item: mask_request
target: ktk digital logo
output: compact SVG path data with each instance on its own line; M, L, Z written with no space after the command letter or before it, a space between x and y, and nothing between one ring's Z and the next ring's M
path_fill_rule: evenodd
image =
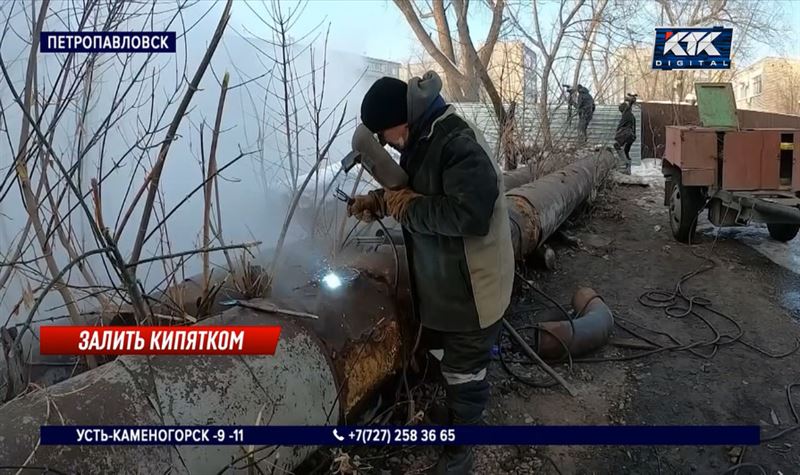
M733 28L714 27L712 28L656 28L656 33L652 68L662 70L685 69L730 69L730 59Z

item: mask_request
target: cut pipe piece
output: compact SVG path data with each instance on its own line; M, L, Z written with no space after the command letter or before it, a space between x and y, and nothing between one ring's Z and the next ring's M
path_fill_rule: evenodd
M573 298L573 307L577 313L577 317L572 320L550 321L537 323L535 351L543 358L547 360L561 360L567 357L566 348L573 357L584 355L603 346L608 342L614 323L612 312L602 299L592 288L579 288Z

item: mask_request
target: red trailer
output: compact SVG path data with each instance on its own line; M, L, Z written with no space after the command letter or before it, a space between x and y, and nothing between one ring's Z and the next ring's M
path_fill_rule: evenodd
M800 129L743 129L739 127L733 91L730 83L696 83L695 87L701 126L668 126L666 132L666 148L662 168L665 178L665 205L669 207L670 225L674 237L681 242L690 242L695 231L698 215L707 208L709 220L716 226L743 226L752 223L765 223L772 238L784 242L793 239L800 229L800 160L796 159L795 153L800 153Z

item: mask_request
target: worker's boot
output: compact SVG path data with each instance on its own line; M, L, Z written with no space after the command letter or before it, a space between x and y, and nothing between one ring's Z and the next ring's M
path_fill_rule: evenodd
M451 414L449 408L445 404L439 403L433 403L430 408L426 412L425 417L427 422L433 425L447 426L452 424Z
M483 380L447 386L447 399L451 415L452 425L481 425L483 417L483 412L489 397L489 383ZM448 445L444 447L433 473L438 475L447 474L467 475L471 473L474 459L471 446Z
M615 145L615 152L617 156L617 160L616 162L615 169L619 171L620 173L624 173L626 166L627 162L623 151Z

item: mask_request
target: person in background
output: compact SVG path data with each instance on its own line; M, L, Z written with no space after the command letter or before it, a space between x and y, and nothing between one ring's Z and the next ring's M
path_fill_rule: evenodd
M501 170L488 152L481 133L457 114L454 107L445 103L441 95L441 79L431 71L421 78L413 78L407 83L389 76L377 80L366 93L361 106L361 121L382 140L401 152L400 164L409 176L409 187L401 190L376 190L355 197L348 209L349 214L365 221L390 215L401 224L408 262L415 313L423 328L423 346L438 360L445 385L447 411L429 417L436 425L480 425L489 398L490 386L486 378L492 350L502 327L502 318L510 303L514 274L513 246ZM442 474L466 474L471 472L473 461L472 447L447 445L432 472Z
M632 145L636 139L636 120L632 110L632 101L626 100L618 106L621 113L615 135L615 149L620 153L624 152L624 158L625 164L624 169L626 174L630 175L631 171L631 159L629 153Z
M595 109L595 101L587 88L579 84L577 87L577 105L579 120L579 131L580 141L583 143L587 142L588 134L587 130Z

